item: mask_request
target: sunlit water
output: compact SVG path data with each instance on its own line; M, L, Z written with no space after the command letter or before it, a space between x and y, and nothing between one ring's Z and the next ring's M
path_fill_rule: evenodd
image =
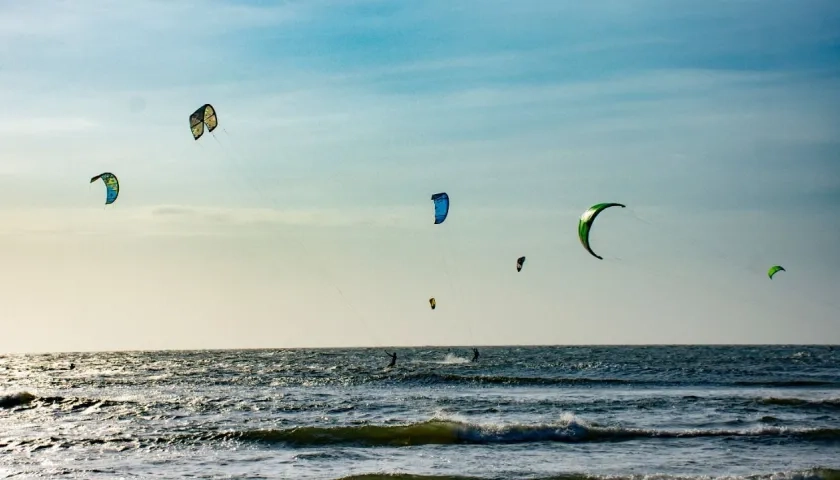
M331 479L370 474L362 478L412 478L416 476L508 479L527 478L641 477L678 478L736 477L840 479L840 349L823 346L756 347L542 347L482 348L480 360L473 364L469 347L400 349L396 368L385 369L389 359L381 349L323 350L144 352L0 356L0 478L266 478Z

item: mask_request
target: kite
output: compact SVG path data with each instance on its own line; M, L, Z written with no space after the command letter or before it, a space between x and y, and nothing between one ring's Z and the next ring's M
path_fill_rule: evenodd
M433 297L429 299L430 306L433 311L436 307L436 301L434 297Z
M583 246L590 254L599 259L604 259L592 251L589 242L589 237L593 222L600 213L607 208L615 206L619 206L625 209L625 205L618 203L601 203L592 206L581 215L579 222L578 232L580 241Z
M109 172L106 172L91 178L90 183L92 183L101 178L106 186L106 205L114 202L117 198L119 194L119 183L117 177L113 174Z
M772 280L774 275L778 272L781 271L786 271L783 267L779 265L775 265L768 270L768 277Z
M449 198L447 193L436 193L431 196L431 200L434 201L435 215L435 219L434 224L440 224L444 222L447 217L449 210Z
M204 126L207 125L207 131L211 132L218 126L218 120L215 109L209 104L205 104L190 115L189 119L190 123L190 127L195 140L197 140L204 134Z
M526 257L524 256L523 256L517 259L516 267L517 271L518 272L522 270Z

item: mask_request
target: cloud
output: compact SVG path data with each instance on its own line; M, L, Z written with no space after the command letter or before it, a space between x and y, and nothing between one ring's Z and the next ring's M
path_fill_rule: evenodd
M103 208L8 208L0 210L0 235L25 235L36 234L59 235L69 234L84 235L192 235L235 236L264 234L279 226L317 227L418 228L420 209L386 207L375 209L318 208L277 210L268 208L226 208L179 205L163 205L140 207L123 207L116 204Z
M0 135L50 135L58 133L75 133L98 127L97 123L83 117L37 117L33 118L25 118L0 120Z
M359 83L274 94L245 91L213 101L221 118L221 129L195 143L189 134L185 119L194 107L172 96L150 97L143 113L130 122L124 122L130 97L104 91L93 106L86 100L67 99L67 110L88 116L70 123L64 117L29 116L20 109L7 110L8 119L0 124L0 136L19 134L0 148L21 173L52 176L72 165L90 165L73 175L81 178L105 169L117 172L133 190L129 201L206 204L209 196L239 201L246 194L265 205L277 208L312 206L338 208L414 203L434 190L447 189L462 199L473 198L489 205L523 204L532 207L561 199L583 198L583 192L609 192L637 203L712 202L720 206L779 201L779 190L808 202L809 191L829 199L840 178L840 167L831 158L836 135L840 87L829 77L779 72L726 72L703 70L662 70L591 81L561 81L546 85L464 86L460 91L393 94ZM814 158L801 158L805 148L814 152ZM816 180L829 190L812 191Z
M412 227L411 216L417 216L418 209L413 209L386 207L377 209L342 209L338 208L324 209L305 209L279 210L264 208L215 208L171 205L150 208L149 213L155 221L178 223L185 221L208 225L218 225L228 227L286 225L297 225L321 227L347 227L354 226L377 227Z

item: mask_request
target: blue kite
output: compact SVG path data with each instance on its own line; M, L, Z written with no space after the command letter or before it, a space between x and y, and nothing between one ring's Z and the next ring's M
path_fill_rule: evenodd
M431 196L431 200L434 201L435 215L435 224L440 224L444 222L447 217L449 210L449 197L447 193L443 192L441 193L436 193Z

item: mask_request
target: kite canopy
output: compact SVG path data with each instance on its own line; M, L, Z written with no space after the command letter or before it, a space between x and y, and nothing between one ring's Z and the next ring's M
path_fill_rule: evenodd
M526 258L525 256L524 256L517 258L516 268L518 273L522 269Z
M433 311L436 307L436 301L434 297L433 297L429 299L430 306Z
M113 203L117 199L119 192L119 183L117 177L113 174L109 172L105 172L91 178L90 183L92 183L101 178L106 186L106 205Z
M442 224L447 217L449 210L449 198L447 193L443 192L441 193L436 193L431 196L431 200L434 201L435 215L435 224Z
M774 275L778 272L781 271L786 271L783 267L779 265L776 265L771 267L768 271L768 277L772 280Z
M218 125L218 120L215 109L209 104L205 104L190 115L190 127L195 140L197 140L204 134L204 127L206 124L208 132L212 132Z
M590 254L599 259L603 259L602 257L594 253L589 244L589 237L593 222L600 213L607 208L615 206L619 206L625 209L625 205L618 203L600 203L592 206L581 215L579 222L578 232L580 241L583 246Z

